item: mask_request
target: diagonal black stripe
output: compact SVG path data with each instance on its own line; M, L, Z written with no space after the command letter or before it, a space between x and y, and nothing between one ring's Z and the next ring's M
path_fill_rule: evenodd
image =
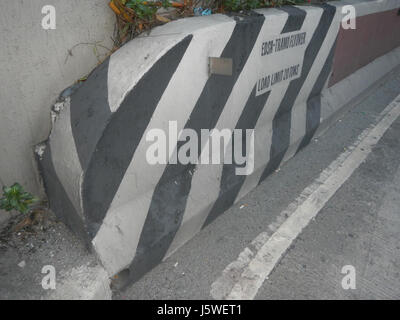
M300 30L304 22L306 15L306 11L294 6L284 6L280 8L279 9L288 13L289 15L285 25L281 33L283 34L286 33L295 31Z
M43 179L44 185L49 201L50 208L56 213L59 218L79 236L84 240L89 249L90 241L84 228L84 221L75 208L63 186L59 179L53 164L51 148L49 142L47 142L45 151L41 159L38 159L39 170Z
M274 117L273 122L273 126L272 143L270 153L270 160L262 174L259 182L263 181L267 176L277 169L290 145L291 117L291 112L295 101L310 71L316 57L321 47L331 25L336 11L336 7L326 4L319 5L324 10L316 29L305 52L301 77L290 82L288 88Z
M184 165L180 164L174 165L168 164L154 191L151 203L138 245L135 257L130 267L130 280L135 281L161 261L169 248L181 224L191 186L193 170L197 167L193 164ZM249 17L237 22L230 39L220 56L233 59L233 75L229 77L214 74L210 76L184 128L193 129L200 137L201 129L214 129L234 86L249 57L265 19L262 14L255 17ZM177 145L178 150L185 142L181 142ZM199 148L199 155L201 154L202 144Z
M236 175L235 171L238 166L234 163L230 164L225 164L223 167L219 195L204 223L203 228L212 222L221 214L234 204L234 202L241 189L246 178L246 176L240 175ZM254 129L263 109L264 109L270 93L270 91L256 97L256 85L251 93L235 128L243 130ZM245 138L242 144L242 154L245 154L247 147L246 149ZM233 135L232 140L233 142Z
M117 111L113 114L109 123L105 129L102 137L97 145L85 175L83 187L84 211L88 220L89 236L94 237L98 230L114 197L151 118L167 86L176 70L192 39L192 34L177 44L158 60L126 97Z
M332 69L333 58L336 46L336 39L326 60L322 69L316 81L309 97L307 100L306 123L306 133L296 153L298 152L309 143L314 135L320 124L321 108L321 92L329 76Z
M106 126L107 122L111 115L111 112L108 101L108 92L107 87L109 63L109 57L106 61L92 72L87 80L70 97L71 101L70 105L71 117L71 127L79 159L83 170L85 170L90 160L90 157L94 151L96 145L102 134L103 130Z

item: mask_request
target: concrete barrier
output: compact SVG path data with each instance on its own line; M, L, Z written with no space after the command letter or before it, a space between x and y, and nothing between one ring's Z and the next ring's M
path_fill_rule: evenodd
M398 0L378 1L345 1L309 6L298 6L256 10L248 15L216 15L179 20L154 29L150 34L131 41L95 70L84 84L57 105L54 115L53 129L46 144L38 148L41 169L51 208L78 234L91 243L101 262L111 276L129 268L129 281L137 280L251 190L311 140L318 128L400 63L399 34L381 34L365 44L362 39L372 28L390 23L389 29L395 27L399 30ZM172 163L151 165L145 156L153 142L146 141L147 134L154 128L169 133L167 140L172 157L185 146L176 133L189 127L201 137L201 129L254 129L254 147L250 153L255 166L250 175L236 175L237 164L176 164ZM342 6L353 3L362 29L341 30ZM232 75L209 73L209 56L232 59ZM203 155L209 147L207 137L199 143L198 154ZM169 121L177 121L176 132L171 134ZM225 154L233 151L226 147ZM352 56L345 56L348 49ZM362 76L373 71L368 77Z

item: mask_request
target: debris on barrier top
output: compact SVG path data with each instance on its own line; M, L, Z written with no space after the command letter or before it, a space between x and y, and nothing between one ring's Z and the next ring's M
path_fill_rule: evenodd
M193 11L195 16L205 16L210 15L212 14L212 10L208 8L204 9L201 7L196 7L198 8L194 8Z
M246 0L242 1L222 0L180 0L176 1L170 0L111 0L109 6L117 16L117 27L114 36L114 51L128 41L158 25L166 23L181 18L193 16L208 16L215 13L237 13L241 15L250 13L253 10L259 8L278 7L283 5L304 4L310 3L310 0L273 0L269 1L259 0Z
M110 7L117 16L117 27L116 33L114 36L114 44L116 48L120 47L126 42L132 39L143 32L147 31L160 24L167 23L174 19L181 17L188 16L186 8L190 5L186 0L182 3L169 0L156 1L136 0L111 0L109 4Z

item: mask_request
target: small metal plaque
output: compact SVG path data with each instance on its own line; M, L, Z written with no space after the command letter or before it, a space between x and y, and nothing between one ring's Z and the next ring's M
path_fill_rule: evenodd
M233 63L231 58L227 58L209 57L209 74L232 76L233 70Z

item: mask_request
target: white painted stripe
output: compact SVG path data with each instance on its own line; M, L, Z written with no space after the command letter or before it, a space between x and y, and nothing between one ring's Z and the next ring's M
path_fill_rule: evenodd
M375 125L363 131L354 144L343 153L324 170L316 181L304 190L300 196L289 206L285 213L290 216L275 232L270 238L266 236L267 232L261 233L253 242L253 251L248 247L240 254L238 260L225 269L222 276L212 284L211 294L214 299L241 299L245 300L254 299L259 289L292 243L302 231L324 206L335 193L367 157L385 132L400 115L400 95L380 113L380 121ZM242 272L237 276L230 289L226 291L226 275L232 272L232 268L235 264L242 267Z

